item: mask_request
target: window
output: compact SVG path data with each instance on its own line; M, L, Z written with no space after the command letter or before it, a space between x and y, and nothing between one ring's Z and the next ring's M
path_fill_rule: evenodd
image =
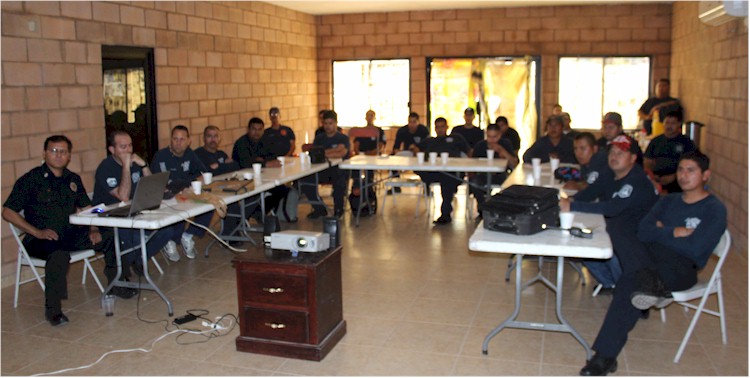
M338 115L338 124L342 127L366 126L365 113L372 108L376 113L376 118L374 122L375 126L401 126L407 123L410 101L409 87L410 83L410 68L408 59L387 60L333 61L333 95L334 109Z
M600 129L602 115L608 112L618 112L623 117L623 128L628 129L636 129L639 121L637 111L649 95L650 57L562 57L559 61L559 85L558 98L563 110L571 115L571 127L579 129Z

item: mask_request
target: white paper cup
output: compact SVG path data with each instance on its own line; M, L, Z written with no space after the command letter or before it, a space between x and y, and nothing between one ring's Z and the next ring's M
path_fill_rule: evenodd
M255 176L259 176L261 173L262 164L260 163L253 163L252 165L253 171Z
M253 173L249 172L245 172L244 174L243 172L243 179L248 180L252 180L253 177Z
M532 158L532 166L535 167L540 167L541 165L541 159L539 158Z
M486 152L488 161L489 160L493 160L494 158L495 151L491 149L487 149Z
M305 152L301 152L299 155L300 164L303 165L307 164L306 163L306 157L307 153Z
M540 165L536 165L532 167L533 178L537 181L539 181L541 176L541 167Z
M559 214L560 224L560 228L567 230L568 230L572 227L574 219L574 213L570 212L560 212Z
M429 155L429 162L431 165L435 165L437 161L438 152L430 152Z
M212 183L212 178L213 176L211 172L206 172L202 174L204 184L208 185Z
M551 171L554 173L557 169L559 167L560 161L558 158L552 158L551 157L550 162Z
M423 164L425 160L425 153L423 152L417 152L416 157L417 155L418 164Z
M277 157L277 159L280 163L282 167L283 166L285 165L286 157L284 156L281 156Z
M441 153L440 154L441 160L443 165L446 165L448 162L449 157L449 153L447 152L443 152Z
M191 187L194 194L197 195L201 195L202 183L201 181L192 181L191 183Z

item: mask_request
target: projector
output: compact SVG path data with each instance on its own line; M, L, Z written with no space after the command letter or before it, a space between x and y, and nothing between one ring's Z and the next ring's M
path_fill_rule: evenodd
M330 242L330 235L326 233L294 230L289 230L285 231L277 232L271 234L271 248L276 249L305 252L320 252L328 249Z

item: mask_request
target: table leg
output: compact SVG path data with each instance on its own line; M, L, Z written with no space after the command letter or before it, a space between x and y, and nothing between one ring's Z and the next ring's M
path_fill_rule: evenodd
M145 231L144 229L140 229L141 247L141 255L143 267L143 271L144 277L148 284L146 285L138 285L140 289L150 289L156 291L159 296L164 300L167 306L168 312L168 316L173 316L173 307L171 302L156 285L153 281L148 271L148 257L147 253Z
M519 312L520 314L522 285L522 270L521 268L523 259L523 255L517 253L516 258L516 277L515 300L515 305L513 313L487 335L484 340L482 349L482 353L487 356L488 352L488 347L490 340L502 330L508 326L517 319Z
M571 333L576 340L583 346L586 352L586 359L587 361L591 359L592 355L591 349L589 345L577 331L576 329L572 327L564 317L562 312L563 290L563 272L565 264L563 255L558 257L557 276L557 286L558 290L556 292L556 315L561 324L567 328L569 333Z

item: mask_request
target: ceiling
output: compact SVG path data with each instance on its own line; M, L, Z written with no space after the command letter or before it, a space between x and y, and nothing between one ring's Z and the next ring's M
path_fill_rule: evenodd
M489 0L471 1L439 0L435 1L415 0L410 1L398 0L364 1L314 1L310 0L296 1L289 1L279 0L267 2L278 6L313 15L386 12L397 11L428 10L455 9L470 9L527 6L572 5L617 3L612 1L592 0L527 0L521 1L509 0L493 1ZM644 0L642 1L621 1L624 2L666 2L662 0Z

